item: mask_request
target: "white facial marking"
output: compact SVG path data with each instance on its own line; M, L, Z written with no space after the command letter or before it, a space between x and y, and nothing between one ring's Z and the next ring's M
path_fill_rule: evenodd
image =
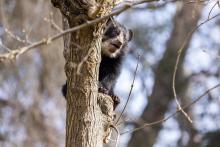
M122 45L120 48L116 48L116 47L110 43L113 43L117 41L119 41L123 43L124 41L124 36L122 32L115 38L111 39L110 39L103 42L102 43L101 47L102 49L102 53L112 58L113 58L117 57L120 53L121 51L121 49ZM114 49L115 51L116 52L111 52L111 49Z

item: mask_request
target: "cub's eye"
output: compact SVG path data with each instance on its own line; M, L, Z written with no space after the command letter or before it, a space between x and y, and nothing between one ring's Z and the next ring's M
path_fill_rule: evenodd
M113 38L119 35L120 33L120 31L114 27L112 25L111 28L110 26L104 34L105 37L108 38Z

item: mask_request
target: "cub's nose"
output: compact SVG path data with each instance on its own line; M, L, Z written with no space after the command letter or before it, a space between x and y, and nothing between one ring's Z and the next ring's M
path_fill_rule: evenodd
M119 48L117 49L121 48L122 44L122 42L118 40L115 41L111 44L113 45L117 48Z

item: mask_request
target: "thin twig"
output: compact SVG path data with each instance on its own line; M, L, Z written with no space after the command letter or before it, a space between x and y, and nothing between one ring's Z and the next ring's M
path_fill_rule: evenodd
M178 113L182 111L179 109L176 110L176 111L165 118L151 123L146 123L143 125L134 129L126 131L120 134L121 135L123 135L129 133L135 132L144 128L148 126L151 126L159 124L164 122L173 117ZM220 83L212 87L206 91L201 95L194 100L190 103L182 107L183 111L184 110L190 107L196 103L202 98L206 95L210 93L213 90L219 87L220 87Z
M116 147L118 146L119 136L120 138L120 133L118 129L116 129L118 128L113 125L110 125L110 127L114 129L116 131L117 135L115 146Z
M218 0L212 7L208 15L208 19L210 19L211 13L215 7L218 3Z
M208 2L208 3L212 0L195 0L193 1L187 1L187 3L203 3Z
M30 44L32 43L27 40L22 39L22 38L17 35L16 35L11 31L9 29L5 28L5 32L12 38L22 43L26 44Z
M51 24L49 25L53 26L51 27L57 30L58 32L62 32L63 31L53 20L46 18L44 18L44 22L45 21L49 23Z
M175 100L178 107L178 110L182 112L191 123L192 121L191 119L187 114L182 108L178 100L175 85L176 79L176 75L178 67L179 62L182 52L183 51L186 44L189 40L190 36L199 28L204 24L210 21L219 16L220 16L220 13L216 15L210 18L209 18L193 28L187 35L182 44L179 50L178 49L178 53L174 69L172 83L172 87Z
M30 27L26 32L25 38L27 42L32 43L29 39L29 36L32 30Z
M126 118L122 121L118 122L117 126L123 125L125 121L126 122L127 122L131 119L127 118Z
M62 32L64 30L62 29L54 22L53 18L53 14L54 13L50 12L49 19L45 17L44 20L49 23L50 23L51 26L59 32Z
M2 43L0 43L0 45L1 47L9 52L11 52L11 49L6 46Z
M116 126L117 125L123 114L127 106L130 99L131 95L133 89L136 76L137 72L140 59L140 54L138 54L138 58L136 68L134 72L134 76L133 79L129 93L126 103L121 113L116 122Z

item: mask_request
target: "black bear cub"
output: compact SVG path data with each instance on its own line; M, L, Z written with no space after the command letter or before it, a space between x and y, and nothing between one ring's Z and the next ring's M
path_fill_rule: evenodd
M128 50L127 45L130 40L131 40L132 36L132 31L126 28L113 19L109 19L109 20L104 31L101 47L101 53L102 53L101 57L101 61L99 71L99 92L101 92L110 95L114 101L114 110L119 103L120 103L120 99L115 95L113 90L116 83L118 77L121 71L121 68L124 57L128 54ZM62 88L62 92L65 97L66 97L67 89L66 83Z

